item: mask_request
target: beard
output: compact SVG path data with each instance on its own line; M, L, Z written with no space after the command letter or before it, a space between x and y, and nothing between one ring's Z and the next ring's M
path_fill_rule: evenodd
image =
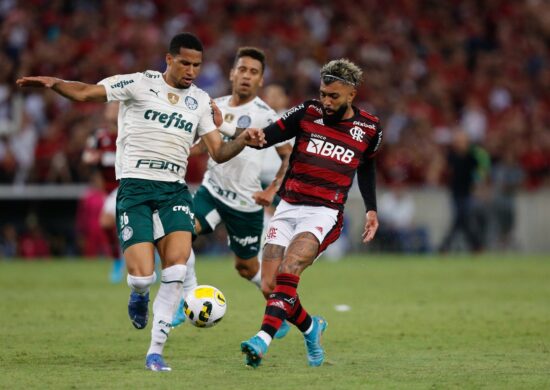
M343 104L338 110L331 114L328 114L324 108L323 109L323 123L326 125L333 125L341 121L348 108L348 104Z

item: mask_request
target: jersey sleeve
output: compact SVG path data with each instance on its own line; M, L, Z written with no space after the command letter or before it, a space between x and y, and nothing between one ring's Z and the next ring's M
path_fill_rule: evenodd
M305 102L290 109L275 122L262 129L264 130L266 143L262 148L266 148L276 144L279 144L292 138L295 137L299 130L300 121L305 115L307 107Z
M359 166L357 172L358 186L364 202L367 212L372 210L377 211L376 188L376 181L375 156L379 150L382 142L383 132L379 122L376 127L376 132L370 140L368 148L365 150L362 162Z
M137 87L143 75L142 73L133 73L131 74L125 74L112 76L102 80L97 83L98 85L102 85L106 88L107 100L108 102L115 101L124 101L134 99Z
M376 155L379 150L382 143L383 137L383 132L381 127L379 123L378 123L376 127L376 133L372 138L369 143L369 145L365 152L365 158L371 158L375 155Z
M213 115L213 111L210 104L210 99L209 95L205 93L203 97L201 97L201 101L202 111L199 119L198 130L198 135L202 136L215 130L217 127L214 122Z
M272 124L276 122L280 117L280 115L275 112L275 111L271 109L266 119L268 123L267 122L267 126ZM285 145L288 144L292 145L293 144L293 140L292 139L288 139L283 141L282 141L272 146L277 147L275 148L280 147Z
M361 195L363 199L366 211L377 211L376 184L376 177L375 162L374 158L369 158L361 163L358 168L357 175L358 185Z

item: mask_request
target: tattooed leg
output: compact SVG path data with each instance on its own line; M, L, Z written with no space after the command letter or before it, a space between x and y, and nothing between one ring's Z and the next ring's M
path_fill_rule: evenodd
M266 244L263 251L261 268L262 288L262 292L267 300L270 293L272 293L276 283L276 276L284 255L285 247L273 244Z
M312 233L304 232L296 235L291 241L287 249L286 253L279 269L279 273L285 273L297 275L299 276L303 271L306 268L312 264L317 256L320 244L317 238Z

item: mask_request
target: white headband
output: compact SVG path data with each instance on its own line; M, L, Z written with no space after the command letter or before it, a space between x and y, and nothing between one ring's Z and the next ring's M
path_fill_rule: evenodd
M349 84L355 87L356 85L357 84L351 81L346 80L340 77L328 74L327 74L323 76L322 75L322 79L329 78L340 81L344 83Z

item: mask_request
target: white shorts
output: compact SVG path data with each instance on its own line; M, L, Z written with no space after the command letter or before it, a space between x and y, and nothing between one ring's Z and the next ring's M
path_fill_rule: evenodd
M103 214L107 214L115 216L116 214L116 202L117 192L118 188L115 188L107 197L104 202L103 206L102 211Z
M300 233L308 232L314 235L318 240L320 244L319 253L323 251L333 242L338 238L341 232L343 224L343 213L338 210L322 206L295 205L281 200L267 228L265 243L279 245L286 248L294 236Z

